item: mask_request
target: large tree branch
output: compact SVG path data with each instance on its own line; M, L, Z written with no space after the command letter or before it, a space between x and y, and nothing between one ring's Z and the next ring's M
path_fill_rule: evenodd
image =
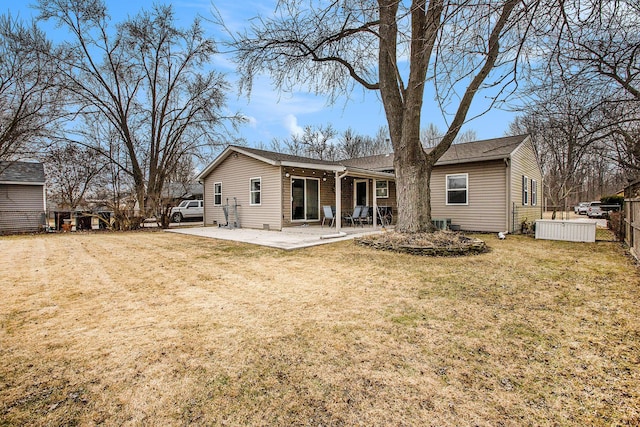
M473 99L480 87L494 67L498 58L500 50L500 38L501 34L508 22L512 12L520 0L509 0L504 4L500 16L491 32L488 42L488 51L483 65L467 87L461 100L458 108L448 130L442 140L428 155L429 161L433 164L449 149L461 127L464 123Z

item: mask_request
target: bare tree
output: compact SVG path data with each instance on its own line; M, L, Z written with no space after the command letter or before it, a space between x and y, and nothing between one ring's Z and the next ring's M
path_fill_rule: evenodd
M572 79L591 87L597 86L600 90L613 95L618 99L622 99L626 96L640 102L640 3L635 0L618 0L605 2L594 0L590 2L566 2L564 6L563 23L552 36L545 39L549 44L552 61L548 65L552 72L562 74L565 79Z
M429 125L420 131L420 139L424 148L432 148L438 145L444 136L444 134L434 123L429 123ZM455 144L471 142L477 140L477 134L473 129L469 129L457 135L453 143Z
M0 160L12 160L32 154L40 148L36 146L49 138L63 112L64 102L61 92L56 86L57 79L52 62L46 53L50 52L51 47L44 34L34 25L29 26L9 15L0 15Z
M612 144L615 161L621 166L626 182L629 183L634 182L640 179L640 121L635 123L630 123L625 126L620 125L612 129Z
M384 107L394 152L399 216L396 229L407 233L434 229L431 222L430 179L434 164L450 147L465 121L473 98L483 87L496 86L501 97L513 79L520 55L521 36L526 35L533 16L542 12L538 1L503 0L482 2L435 1L417 0L402 2L397 0L325 2L320 1L310 4L296 0L279 1L275 16L254 19L248 32L235 35L231 44L236 51L244 90L250 93L253 78L263 72L269 73L280 90L289 90L299 85L305 85L317 93L327 93L331 102L358 85L366 90L379 91ZM451 107L449 126L441 141L428 153L423 149L420 139L420 124L426 84L433 84L437 91L439 103L432 110L432 114Z
M133 181L135 197L143 215L157 214L163 186L184 157L205 154L213 147L222 143L221 133L224 129L224 123L238 123L238 115L227 116L223 112L227 84L221 74L205 70L205 66L217 52L215 41L205 36L200 20L196 19L190 27L185 29L176 27L173 9L168 6L155 5L151 11L144 11L111 29L106 4L101 0L40 0L39 5L40 19L49 19L68 30L75 40L64 44L57 58L60 72L64 77L68 90L73 94L78 116L88 122L102 121L103 145L91 147L117 163L117 171L128 173ZM87 144L86 129L76 128L77 142ZM115 152L119 158L111 158Z
M48 186L49 197L56 201L60 207L74 210L84 201L85 197L91 190L95 180L107 166L106 159L94 150L86 148L73 144L69 144L62 147L49 148L46 153L44 160Z
M426 127L422 128L420 132L420 139L423 147L427 148L431 148L437 145L441 141L444 134L435 124L429 123Z
M350 128L343 132L339 140L338 144L341 158L345 159L370 156L389 153L393 151L386 127L381 127L373 137L366 135L358 135Z
M577 92L583 97L580 116L584 118L585 127L596 127L599 143L600 154L609 162L614 162L623 169L623 173L629 180L638 175L638 166L640 162L640 142L636 130L640 121L640 4L635 0L616 0L612 1L590 0L592 1L562 2L562 14L558 16L558 24L538 38L538 56L549 61L533 61L535 73L527 86L534 99L540 94L552 92L557 96L567 96L575 100ZM617 170L609 173L619 174Z
M566 209L569 203L574 203L589 198L602 197L610 175L617 175L611 147L612 137L609 104L601 99L596 90L585 91L586 87L581 85L571 85L566 80L556 84L552 82L539 91L537 99L530 101L526 109L526 113L510 124L510 134L527 133L531 135L544 174L545 194L554 210L554 216L556 208ZM621 117L617 117L618 122L622 123Z
M472 129L468 129L458 134L454 143L459 144L472 142L477 140L478 139L476 131Z
M302 134L295 134L282 140L274 139L272 143L272 148L276 151L285 152L294 155L312 158L322 160L337 160L339 149L335 140L337 133L331 125L321 126L310 126L305 126Z
M365 148L367 144L366 139L368 137L356 134L352 128L349 128L344 131L340 137L340 156L347 159L354 158L363 157L369 154Z

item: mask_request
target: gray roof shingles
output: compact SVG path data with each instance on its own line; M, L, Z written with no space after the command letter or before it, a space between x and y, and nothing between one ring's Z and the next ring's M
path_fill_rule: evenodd
M529 135L517 135L452 145L446 153L438 160L437 165L475 162L507 158ZM379 172L393 171L394 154L392 153L335 161L322 160L242 146L229 146L275 162L281 161L325 165L339 165L347 167Z
M2 161L0 164L0 182L24 183L29 184L44 184L45 178L44 167L42 163L30 162L12 162Z
M340 162L324 160L313 159L311 158L276 152L264 150L241 146L234 146L237 148L274 161L285 161L303 163L323 164L330 165L339 165Z
M440 158L436 164L441 165L445 164L464 163L504 158L508 157L522 142L526 139L527 135L519 135L452 145L446 153ZM386 154L365 157L345 160L340 162L346 166L356 167L373 170L393 170L394 153Z

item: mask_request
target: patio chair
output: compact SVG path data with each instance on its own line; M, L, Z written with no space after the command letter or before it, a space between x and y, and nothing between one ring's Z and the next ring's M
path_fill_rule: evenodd
M326 220L331 220L330 227L333 227L335 223L335 216L334 214L331 206L323 206L323 211L324 215L321 226L323 227L325 223Z
M362 206L357 205L359 206L355 206L353 213L351 215L347 214L343 215L343 219L347 222L351 222L351 226L355 226L356 221L358 221L361 213L362 207Z
M366 222L368 225L369 213L369 206L364 206L361 211L360 215L357 219L358 223L363 227Z

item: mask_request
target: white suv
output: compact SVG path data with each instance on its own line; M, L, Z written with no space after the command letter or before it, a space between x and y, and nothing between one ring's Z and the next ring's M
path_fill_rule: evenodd
M204 213L203 200L184 200L176 207L171 208L170 217L173 222L180 222L184 219L189 218L202 218Z

